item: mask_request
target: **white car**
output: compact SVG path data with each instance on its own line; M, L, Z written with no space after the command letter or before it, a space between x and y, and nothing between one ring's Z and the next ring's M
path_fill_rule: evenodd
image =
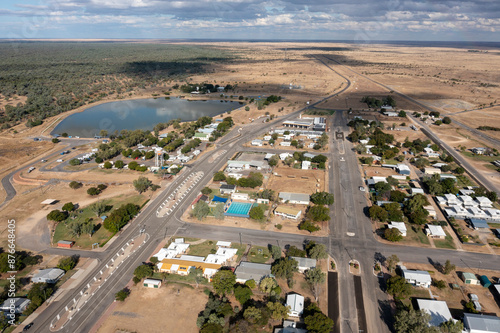
M62 160L64 159L57 159L56 162L60 162L59 163L64 161Z
M365 191L365 187L363 186L359 186L359 190L361 191Z

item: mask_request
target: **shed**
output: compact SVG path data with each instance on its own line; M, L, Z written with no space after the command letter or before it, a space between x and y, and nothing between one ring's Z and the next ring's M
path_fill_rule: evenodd
M475 274L468 272L462 272L462 280L463 280L465 284L475 285L479 285L479 281L476 276Z
M41 202L42 205L50 205L54 204L58 202L58 200L54 199L47 199Z
M491 282L486 275L482 275L481 277L480 275L480 281L483 286L483 287L488 288L493 284Z
M71 248L74 244L74 243L75 242L71 241L60 240L59 242L58 240L57 247L67 248Z
M143 285L144 287L153 288L157 289L160 288L162 283L161 280L147 278L147 279L144 280Z
M475 229L484 228L489 229L489 227L486 221L482 219L475 219L471 218L470 221L471 226Z

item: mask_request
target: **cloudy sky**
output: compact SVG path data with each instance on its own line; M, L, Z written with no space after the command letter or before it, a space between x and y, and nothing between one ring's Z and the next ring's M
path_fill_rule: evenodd
M381 1L373 0L239 0L232 1L220 0L16 0L2 0L0 4L0 38L206 38L229 39L288 39L343 40L365 42L372 40L423 40L446 41L500 41L500 0L416 0L412 1L400 0Z

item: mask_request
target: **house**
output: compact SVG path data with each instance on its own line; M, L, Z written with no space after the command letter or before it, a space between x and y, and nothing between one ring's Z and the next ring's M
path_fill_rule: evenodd
M410 175L410 168L405 164L398 164L397 167L398 173L404 175Z
M491 333L495 332L496 333L500 332L500 318L494 316L468 313L464 313L464 317L463 321L464 325L464 332L471 333Z
M427 157L432 158L437 158L441 155L439 153L435 152L429 152L425 154Z
M280 141L280 146L284 146L287 147L291 146L291 142L287 141L282 141L281 143Z
M179 155L178 158L181 163L185 163L189 162L192 158L192 156L189 156Z
M185 243L183 238L176 238L172 243L171 242L167 248L163 248L159 250L159 252L152 256L158 258L158 261L161 261L166 258L173 258L181 254L186 252L189 247L189 244Z
M236 192L231 194L231 199L234 200L239 200L248 201L249 199L249 194L247 193L236 193Z
M73 243L75 242L71 241L60 240L59 242L58 240L57 247L64 248L70 248L75 244Z
M166 258L157 264L158 268L160 272L167 272L173 274L188 275L191 269L198 268L202 270L204 277L210 280L213 275L220 269L221 265L219 264L209 263L203 262L204 258L200 257L202 261L197 260L193 260L192 256L185 256L180 258Z
M289 207L281 206L277 206L274 212L275 216L280 216L286 218L294 219L298 219L301 215L302 211L299 209L297 209Z
M432 165L433 167L437 168L441 168L449 164L446 163L436 163Z
M455 181L456 183L457 179L456 176L448 174L441 174L440 176L440 180L449 179L451 179Z
M146 278L143 283L143 285L144 287L157 289L161 287L162 281L160 280L148 278Z
M263 137L263 140L268 141L272 139L272 136L271 135L267 135Z
M259 198L258 197L256 201L257 203L258 204L269 204L269 199Z
M303 161L302 162L302 167L301 165L302 170L308 170L311 166L311 162L306 160L305 160Z
M225 86L221 86L217 87L217 92L223 93L225 90Z
M426 235L430 237L430 238L439 239L444 239L446 236L446 234L441 226L435 225L427 224L425 230Z
M410 191L411 195L419 194L423 194L425 193L423 189L421 188L411 188Z
M386 111L384 112L383 113L383 114L389 117L396 117L399 115L397 114L399 113L390 111Z
M288 294L287 297L285 306L289 306L290 308L288 315L292 317L299 317L302 315L304 308L304 298L302 295L296 294Z
M287 202L291 204L297 204L308 205L310 200L310 196L307 194L300 193L280 192L279 197L283 202Z
M284 161L285 159L289 157L293 157L293 155L289 153L283 153L279 155L280 159L280 160Z
M464 207L476 207L479 205L478 202L474 201L474 199L468 195L462 195L458 197L459 201L461 202Z
M484 147L477 147L470 149L474 154L478 155L482 155L486 152L486 148Z
M425 168L424 169L424 174L427 175L441 174L441 169L433 167L427 167Z
M10 312L12 308L15 314L20 314L24 312L24 311L28 306L31 302L29 299L25 298L7 298L0 306L0 311L6 312Z
M463 280L465 284L475 285L479 285L480 283L475 274L468 272L462 272L462 280Z
M291 256L290 258L296 260L298 263L298 268L299 272L303 273L307 270L312 269L316 267L316 259L310 258L299 257L295 257Z
M236 185L225 184L221 184L219 189L221 194L223 195L226 194L230 194L235 193L236 189Z
M65 272L64 270L57 268L50 268L48 269L42 269L31 278L31 282L36 283L40 282L43 283L55 284L62 276L64 276Z
M420 287L429 288L431 284L432 280L430 274L426 271L412 270L402 269L403 278L405 278L406 282L415 286Z
M427 211L430 217L435 218L437 217L437 214L433 206L431 205L427 205L429 206L423 206L423 209Z
M236 278L236 282L240 283L244 283L249 280L254 280L258 284L262 278L271 275L271 265L247 262L241 262L239 266L235 269Z
M277 154L267 153L264 158L264 160L270 161L269 160L275 155Z
M444 197L445 197L447 201L447 205L451 206L454 205L459 205L460 203L458 197L452 194L445 194Z
M487 198L488 197L476 197L475 199L478 204L479 204L480 208L492 208L492 201Z
M407 235L407 229L404 222L391 222L388 224L388 228L390 229L394 229L392 228L398 229L403 237L406 237Z
M263 141L258 139L255 139L251 141L251 145L254 146L261 146L263 145Z
M194 138L198 138L201 141L209 141L210 136L212 135L208 133L204 133L196 132L194 136Z
M314 159L312 158L316 157L316 155L309 153L305 153L303 154L304 158Z
M431 316L429 323L429 326L433 326L438 327L443 323L452 319L450 311L445 301L432 300L426 299L417 299L417 304L419 309L427 313Z
M274 329L274 333L307 333L307 330L305 329L297 328L296 326L296 322L291 320L284 320L283 322L283 326L282 328L278 327Z

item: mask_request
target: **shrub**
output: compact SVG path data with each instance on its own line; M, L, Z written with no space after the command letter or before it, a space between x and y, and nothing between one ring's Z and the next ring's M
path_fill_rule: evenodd
M80 182L74 181L72 181L69 183L69 187L76 190L77 189L81 188L84 185Z
M92 187L87 190L87 194L92 195L90 196L95 196L100 194L101 192L98 188L94 187Z
M319 231L321 228L315 224L315 223L308 220L305 220L299 224L299 230L306 230L310 232L311 233L317 231Z

